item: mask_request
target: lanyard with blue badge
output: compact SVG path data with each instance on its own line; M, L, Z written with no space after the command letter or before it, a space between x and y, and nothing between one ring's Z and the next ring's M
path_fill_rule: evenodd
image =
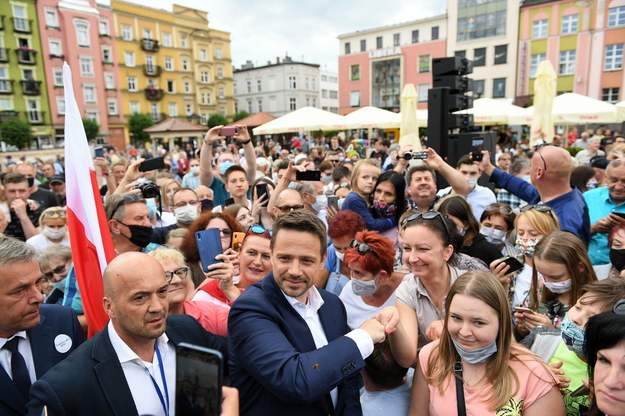
M157 345L157 341L155 341L155 350L160 369L160 373L165 392L165 398L162 392L156 381L146 366L144 364L144 369L149 376L152 382L161 403L163 407L165 415L168 416L170 404L167 384L166 379L164 372L164 368L163 363L160 352Z

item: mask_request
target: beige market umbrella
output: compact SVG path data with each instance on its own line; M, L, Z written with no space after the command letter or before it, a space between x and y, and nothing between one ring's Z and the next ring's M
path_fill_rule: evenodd
M371 106L365 106L344 116L344 120L342 121L344 128L348 129L383 128L381 129L392 128L397 128L400 123L400 119L397 113Z
M273 134L304 131L323 130L338 130L343 128L343 116L319 109L311 107L303 107L266 123L253 129L253 135Z
M399 144L402 146L407 145L413 145L412 151L421 151L421 145L418 133L417 112L417 93L414 84L408 83L403 88L401 99L401 113L400 136Z
M618 122L622 122L625 121L625 100L616 104L617 112L617 120Z
M541 139L548 143L552 142L554 134L553 113L553 101L556 94L556 86L557 76L549 60L540 62L536 75L534 86L534 108L530 134L530 146L533 146L537 140Z
M474 100L472 108L465 110L460 110L455 114L474 114L474 125L490 125L513 124L523 124L521 123L512 123L511 120L517 121L519 117L524 118L526 112L524 108L511 104L510 100L502 99L479 98Z

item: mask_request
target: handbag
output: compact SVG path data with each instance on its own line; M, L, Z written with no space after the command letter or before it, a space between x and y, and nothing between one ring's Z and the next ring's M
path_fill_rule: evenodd
M459 360L454 363L454 370L456 381L456 394L457 402L458 416L466 416L466 410L464 396L462 376L462 364Z

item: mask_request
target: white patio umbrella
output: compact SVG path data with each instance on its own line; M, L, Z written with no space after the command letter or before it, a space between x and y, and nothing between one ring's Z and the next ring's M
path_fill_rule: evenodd
M616 104L617 112L617 122L621 122L625 121L625 100Z
M524 124L522 123L513 123L509 120L519 121L515 117L527 122L527 112L524 108L516 106L505 100L499 100L487 98L482 98L474 100L472 108L455 112L458 114L466 113L474 115L474 124L479 125L514 124ZM528 117L531 119L531 115Z
M553 110L553 117L555 125L594 123L612 123L617 121L617 109L615 105L589 97L573 93L566 93L558 96L554 99Z
M333 113L312 107L303 107L253 129L253 135L273 134L304 131L325 130L337 130L344 129L343 123L344 117Z
M386 110L370 106L366 106L344 116L342 122L346 129L390 128L395 128L399 126L400 122L400 118L399 114Z

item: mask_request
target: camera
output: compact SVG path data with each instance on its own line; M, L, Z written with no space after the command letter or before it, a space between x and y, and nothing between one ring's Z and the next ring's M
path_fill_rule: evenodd
M145 180L138 184L133 187L133 189L139 189L141 192L143 198L146 199L158 197L160 193L159 187L153 182L148 180Z
M418 160L427 159L427 152L406 152L402 157L398 157L407 160L417 159Z

